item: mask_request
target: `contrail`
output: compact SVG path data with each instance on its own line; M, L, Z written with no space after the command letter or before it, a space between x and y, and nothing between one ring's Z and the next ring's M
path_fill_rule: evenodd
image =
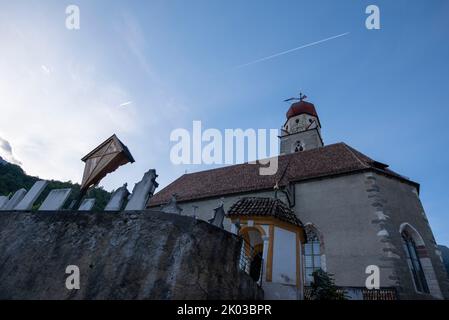
M254 61L237 66L236 68L239 68L247 66L264 61L283 55L308 47L312 46L331 40L348 35L350 33L348 32L337 35L307 44L298 47L285 51L265 57Z
M127 101L129 102L125 102L119 105L120 107L124 107L128 105L132 104L132 101Z

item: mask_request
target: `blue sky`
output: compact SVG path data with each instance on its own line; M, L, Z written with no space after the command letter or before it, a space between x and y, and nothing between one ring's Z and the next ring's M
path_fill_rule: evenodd
M170 132L177 128L191 128L193 120L201 120L205 128L278 128L283 124L288 105L281 101L303 90L317 107L323 129L323 137L326 144L343 141L375 159L390 165L392 169L421 184L421 198L438 241L449 246L449 195L448 182L449 144L448 108L449 94L449 1L439 1L165 1L0 1L0 138L9 142L15 154L0 154L21 163L28 173L46 178L80 181L83 166L79 158L114 132L127 144L137 161L117 170L101 183L110 191L127 181L132 186L150 168L157 168L161 188L183 173L210 168L206 166L175 166L170 163ZM348 35L246 67L236 67L260 58L346 32ZM81 11L81 29L73 32L65 28L65 7L70 4L77 4ZM380 7L381 30L365 29L365 9L371 3Z

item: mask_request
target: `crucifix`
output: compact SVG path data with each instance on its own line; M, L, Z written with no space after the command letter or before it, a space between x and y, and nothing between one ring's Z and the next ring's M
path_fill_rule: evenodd
M114 171L119 167L128 163L133 163L134 159L129 150L118 138L115 134L114 134L84 157L81 160L86 163L84 171L79 195L75 206L79 206L82 199L90 187L97 186L102 179L108 174Z

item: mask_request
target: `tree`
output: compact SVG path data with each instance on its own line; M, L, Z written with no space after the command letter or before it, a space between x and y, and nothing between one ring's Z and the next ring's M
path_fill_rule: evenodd
M344 291L339 290L339 289L335 284L333 277L333 275L326 272L320 269L315 271L312 273L314 279L311 288L312 288L310 298L312 300L345 300L346 298Z

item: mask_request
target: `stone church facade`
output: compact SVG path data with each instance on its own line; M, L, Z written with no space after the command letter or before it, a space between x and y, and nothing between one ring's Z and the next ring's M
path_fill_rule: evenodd
M374 160L343 143L324 145L321 135L321 124L314 105L301 99L290 106L280 138L281 146L278 172L271 176L263 176L259 174L258 166L246 163L184 175L153 196L147 207L160 209L169 208L182 214L208 220L213 219L214 209L222 205L227 217L224 222L224 229L234 233L238 233L249 242L262 257L263 268L261 283L267 299L302 299L312 279L311 275L314 270L321 269L333 274L337 285L344 288L354 300L366 298L367 266L377 266L380 271L380 288L394 290L397 299L449 299L449 281L434 237L419 196L419 184L389 169L387 165Z

